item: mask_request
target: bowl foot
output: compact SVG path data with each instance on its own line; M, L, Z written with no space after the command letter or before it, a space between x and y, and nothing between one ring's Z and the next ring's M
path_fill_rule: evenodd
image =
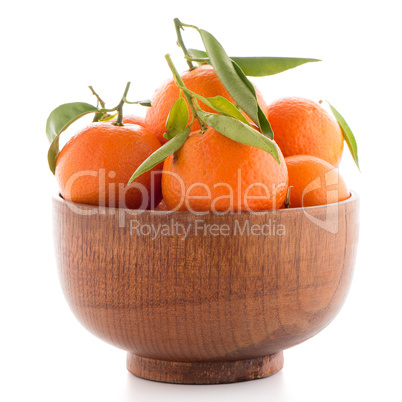
M128 371L136 376L150 380L172 383L185 384L207 384L230 383L262 378L272 375L279 371L283 368L283 351L277 353L259 358L247 360L229 361L214 361L186 362L168 361L144 358L131 353L127 354L127 367Z

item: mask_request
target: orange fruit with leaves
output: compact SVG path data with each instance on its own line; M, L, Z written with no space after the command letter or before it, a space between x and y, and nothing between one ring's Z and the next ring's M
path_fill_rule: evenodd
M173 104L179 97L180 91L173 78L165 81L155 92L152 98L152 107L148 108L145 118L145 124L148 129L155 134L162 144L168 141L163 136L166 130L166 122L171 108ZM234 104L235 102L226 90L213 69L210 65L202 65L189 71L182 73L181 77L186 87L190 90L206 98L218 96L222 96L229 100ZM267 114L267 106L259 90L256 87L257 100L263 112ZM199 123L196 119L191 127L192 132L200 129ZM212 112L213 110L205 105L201 102L199 102L200 107L207 112ZM192 114L190 110L189 123L191 122Z
M199 131L192 133L181 148L165 160L163 168L162 181L163 198L169 210L212 211L252 211L275 209L280 208L283 204L286 195L288 180L286 164L282 153L278 149L280 164L267 152L258 148L231 140L210 127L202 135Z
M306 207L322 205L334 203L345 200L350 196L347 186L336 168L327 162L319 158L308 155L296 155L285 158L289 177L290 197L290 207Z
M78 203L135 209L139 208L144 209L154 208L161 201L161 174L156 173L162 169L162 163L138 178L129 187L127 184L132 174L143 161L161 146L156 137L146 129L138 125L115 126L109 123L93 123L79 132L69 140L59 153L57 160L55 173L63 198Z
M268 105L268 118L274 133L275 140L281 149L285 157L296 155L310 155L318 157L326 161L334 166L338 166L342 155L344 140L341 129L337 121L319 104L311 100L298 97L290 97L280 99Z

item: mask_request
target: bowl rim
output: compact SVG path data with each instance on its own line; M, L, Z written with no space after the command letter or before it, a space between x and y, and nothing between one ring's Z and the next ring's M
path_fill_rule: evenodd
M289 208L254 211L224 211L220 213L211 211L198 211L198 213L187 211L174 211L130 209L126 208L107 207L73 202L65 200L60 193L53 195L53 201L68 205L71 204L75 207L82 207L87 210L94 210L111 211L112 216L113 214L126 212L132 215L137 211L141 214L158 215L168 215L179 214L183 216L186 215L200 215L209 216L214 215L218 216L231 215L260 215L272 213L279 214L308 210L307 211L317 210L325 208L332 208L345 205L351 203L360 201L360 195L355 190L350 190L350 196L345 200L335 203L305 207Z

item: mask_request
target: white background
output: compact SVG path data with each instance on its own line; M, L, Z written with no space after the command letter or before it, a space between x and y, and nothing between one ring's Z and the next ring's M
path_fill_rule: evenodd
M196 1L64 1L8 1L1 9L1 79L0 99L2 116L0 126L1 200L0 367L0 401L188 401L242 401L260 397L270 401L313 401L402 400L401 377L401 207L400 161L401 157L401 31L398 2L394 1L246 1L242 2ZM254 79L268 102L282 96L297 95L317 100L326 98L343 114L357 137L362 174L345 151L340 171L347 184L361 195L361 236L354 280L347 302L333 323L314 338L285 352L285 368L271 378L237 384L208 386L185 386L157 383L136 378L125 371L125 352L101 342L80 326L68 309L59 286L53 253L51 215L51 198L57 191L55 180L47 167L46 117L58 104L75 101L95 102L86 86L92 84L111 107L118 103L127 81L132 82L129 98L135 100L151 97L154 90L170 73L163 56L170 52L179 70L187 68L175 44L174 17L212 32L231 55L264 55L320 58L323 62L303 66L276 76ZM186 42L196 48L198 42L186 31ZM144 109L133 106L126 111L143 115ZM65 138L85 122L80 122L65 134Z

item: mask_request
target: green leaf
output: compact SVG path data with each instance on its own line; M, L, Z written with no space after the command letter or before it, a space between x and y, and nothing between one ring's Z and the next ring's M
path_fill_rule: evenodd
M262 134L266 136L272 140L274 139L274 134L271 125L266 116L263 112L259 106L258 112L259 122L259 126L261 130Z
M94 116L93 120L92 121L93 123L98 122L102 119L101 118L106 114L100 113L96 113Z
M138 102L141 106L150 107L152 106L151 102L152 101L148 99L146 100L140 101Z
M328 102L329 105L331 110L339 124L340 125L343 136L347 144L353 158L359 170L360 170L358 156L357 142L351 130L345 120L339 112ZM321 100L320 103L322 103Z
M188 106L184 98L180 96L180 98L175 101L170 110L169 116L168 116L166 124L167 131L164 133L164 137L169 140L170 140L178 134L184 131L186 127L188 122L189 116Z
M89 113L95 112L99 111L99 109L87 103L81 102L74 102L61 105L52 111L49 116L47 120L46 127L46 133L50 143L52 143L54 139L70 125L79 118Z
M249 125L249 123L240 110L227 99L225 97L219 96L214 97L206 98L190 90L186 89L192 96L196 98L209 107L217 112L228 116L233 117L241 121L245 124Z
M116 117L118 116L118 112L112 115L107 116L109 117L103 117L98 121L103 122L107 122L112 120Z
M194 59L201 60L198 62L202 62L209 63L209 59L207 53L204 51L196 49L188 49L188 54Z
M148 99L144 100L137 101L131 102L126 99L125 98L124 103L129 104L138 104L142 106L151 107L151 100Z
M275 57L231 57L231 59L237 63L247 76L251 76L258 77L267 76L277 74L282 72L296 67L306 63L313 62L317 62L322 61L318 59L306 58Z
M225 88L239 106L251 119L255 124L259 125L258 110L258 105L255 93L251 88L247 81L245 82L242 76L241 78L236 69L220 43L216 40L214 36L205 30L199 29L200 34L208 55L210 62L214 69L219 79Z
M280 165L280 161L276 144L270 139L251 127L243 123L238 120L228 116L209 113L200 110L196 112L207 125L212 127L220 133L237 142L259 148L271 154Z
M47 137L51 143L48 153L48 161L49 167L53 174L55 173L56 162L59 151L59 136L64 131L74 122L81 117L89 113L95 113L99 111L99 109L87 103L81 102L76 102L74 103L70 103L64 104L58 107L51 112L47 120L46 127L46 131Z
M59 136L57 136L51 144L48 151L48 161L49 167L53 174L55 174L56 164L57 158L59 151Z
M128 183L129 184L138 177L144 173L150 170L157 165L163 161L169 156L180 149L187 139L190 133L190 127L186 127L184 131L177 135L169 141L162 146L147 158L137 169L133 174L130 179Z
M224 115L232 117L237 119L247 125L250 125L245 117L236 106L232 104L229 100L222 96L213 97L207 98L208 104L206 104L216 111Z
M261 109L258 103L257 102L258 110L257 115L258 119L258 123L257 123L261 130L264 135L271 139L275 138L274 137L274 134L270 124L267 118ZM253 93L257 100L256 91L253 85L247 78L241 68L233 61L232 60L233 65L239 76L246 84L250 89Z
M277 74L310 62L318 62L322 60L311 58L303 58L281 57L229 57L237 63L244 72L246 76L250 76L259 77ZM203 51L195 49L188 49L189 54L195 59L200 62L209 62L207 53Z
M249 89L251 91L255 98L257 98L256 91L254 86L248 79L242 70L239 65L232 60L232 64L236 72L241 79L244 83Z
M273 132L269 122L258 104L255 88L238 65L228 57L225 51L219 42L208 32L200 29L199 31L206 49L209 60L225 88L242 110L250 117L253 122L259 126L263 134L272 139L273 139Z

